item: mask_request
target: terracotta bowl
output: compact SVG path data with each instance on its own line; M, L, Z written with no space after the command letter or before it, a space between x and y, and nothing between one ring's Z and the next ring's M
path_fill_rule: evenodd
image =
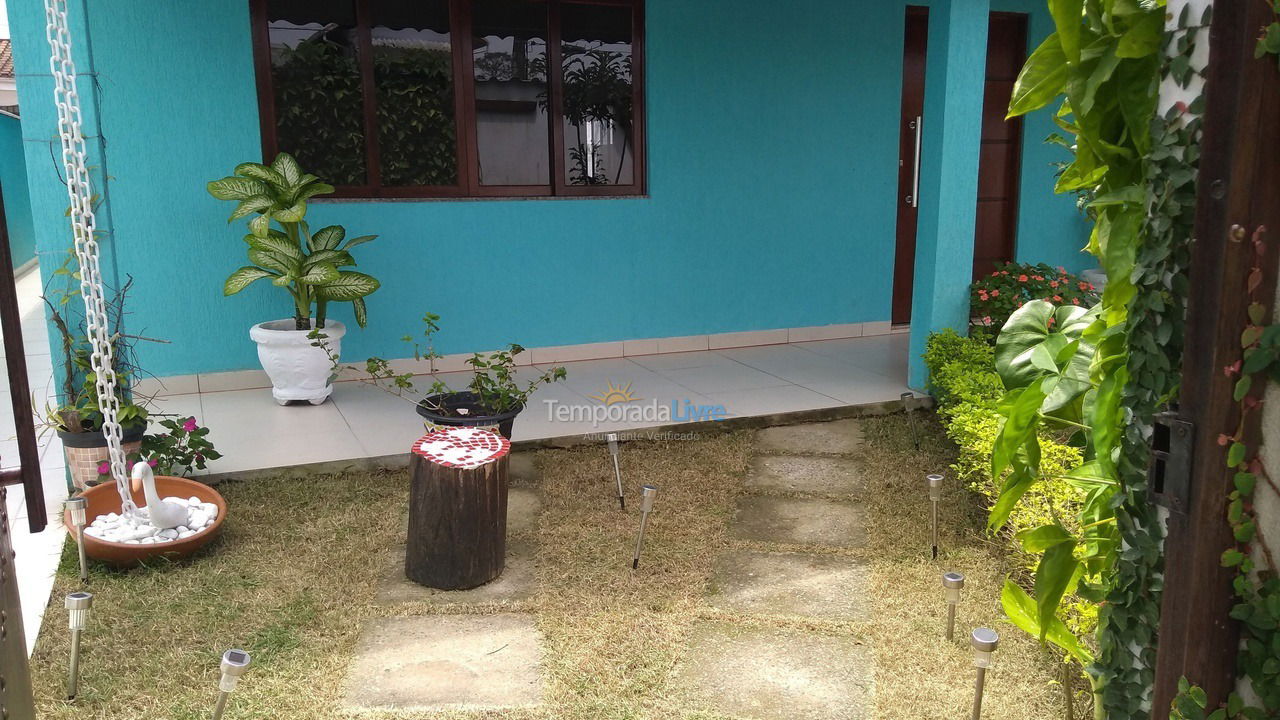
M222 496L211 487L191 479L167 476L155 476L157 493L162 497L198 497L201 501L214 504L218 509L218 515L212 525L187 538L160 544L130 544L107 541L87 535L84 537L86 554L91 558L118 567L131 567L153 558L179 559L192 555L215 538L220 531L227 514L227 505ZM85 490L79 494L87 501L87 520L90 524L99 515L120 511L120 498L114 483L106 483ZM139 490L132 493L134 501L139 507L145 506L145 498ZM64 523L68 529L72 527L69 514L64 513Z

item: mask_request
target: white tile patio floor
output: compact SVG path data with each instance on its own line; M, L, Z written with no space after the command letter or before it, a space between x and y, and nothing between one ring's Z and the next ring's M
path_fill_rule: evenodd
M907 334L889 335L565 363L568 380L539 389L515 424L513 440L521 441L640 429L654 423L624 422L593 426L589 420L571 422L554 420L546 402L584 406L600 405L591 396L604 394L610 384L629 387L635 398L645 403L723 406L730 417L750 417L894 401L906 390ZM210 465L209 473L229 473L403 455L424 430L409 402L357 382L338 383L331 401L316 407L304 404L280 407L265 389L196 393L158 397L155 412L194 417L211 429L209 437L224 457ZM41 462L51 523L47 531L34 536L27 533L21 492L11 492L9 503L29 646L33 646L65 534L60 525L60 505L65 496L64 462L59 441L47 436L42 443ZM37 408L54 395L48 340L45 332L38 273L31 272L18 279L29 372ZM0 462L9 463L17 453L5 378L0 410ZM439 377L452 387L466 386L467 373L440 373ZM523 377L549 365L520 368Z

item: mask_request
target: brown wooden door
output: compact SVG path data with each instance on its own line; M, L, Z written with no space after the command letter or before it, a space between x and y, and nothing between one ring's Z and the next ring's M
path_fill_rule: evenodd
M982 130L974 254L974 278L989 274L995 263L1008 262L1014 258L1018 216L1022 131L1022 118L1005 120L1015 81L1027 57L1027 15L1018 13L992 13L990 20Z
M922 128L923 119L928 27L928 8L911 6L907 8L903 72L903 87L900 126L900 164L898 184L896 246L891 320L895 324L906 324L910 322L915 261L918 212L919 172L923 133Z

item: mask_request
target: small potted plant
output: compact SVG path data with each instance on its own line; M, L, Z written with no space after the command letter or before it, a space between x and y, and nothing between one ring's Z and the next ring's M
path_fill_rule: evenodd
M183 418L169 417L158 422L162 431L148 433L142 437L139 450L127 454L126 470L130 470L135 463L145 460L157 475L188 478L194 469L205 470L208 462L222 457L208 438L209 428L200 426L194 417ZM98 483L113 481L109 462L104 460L98 466Z
M324 329L330 353L340 354L341 340L346 330L343 323L327 318L329 302L351 302L357 325L365 328L367 315L365 298L381 286L372 276L344 268L356 265L351 249L377 237L369 235L347 239L344 227L333 224L312 232L305 219L309 198L333 192L333 187L302 171L292 156L281 152L269 166L253 162L237 165L234 175L208 183L207 190L217 199L239 201L228 222L249 216L249 234L244 237L250 264L233 272L224 284L224 296L235 295L258 280L266 278L292 295L293 318L258 323L250 329L250 337L257 343L260 362L273 383L273 397L281 406L291 401L306 401L318 406L332 394L332 366L324 352L315 347L313 331Z
M103 428L104 421L96 386L97 376L91 364L92 348L81 318L74 317L70 311L78 300L79 284L68 265L75 256L70 255L68 261L53 272L53 276L66 278L68 288L61 290L46 289L45 301L51 321L60 336L59 349L61 360L61 389L59 402L45 407L38 424L43 431L55 431L63 444L68 469L74 486L82 489L96 480L98 466L108 455L107 442ZM149 415L145 402L136 402L131 388L138 372L133 360L133 342L141 338L117 331L108 338L112 351L112 366L116 380L115 396L118 404L116 418L122 429L122 445L126 453L140 450ZM131 283L131 278L109 301L108 314L118 319L124 315L124 301Z
M518 381L515 359L525 348L512 343L506 350L489 353L476 353L466 362L472 367L472 378L466 390L453 390L437 379L425 390L418 389L413 382L414 373L396 373L387 360L377 357L369 357L364 368L365 382L414 403L428 431L459 426L493 428L510 440L515 418L525 407L529 398L539 386L562 380L567 376L564 367L552 368L525 382ZM442 357L433 350L432 337L439 329L439 316L429 313L423 317L426 349L409 335L402 339L414 346L414 360L431 362Z

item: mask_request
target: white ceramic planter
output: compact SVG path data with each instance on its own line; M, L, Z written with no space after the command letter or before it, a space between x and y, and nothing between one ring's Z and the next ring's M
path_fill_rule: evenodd
M296 330L293 318L262 323L250 328L250 337L257 343L260 362L271 380L273 397L281 406L291 401L306 401L314 405L321 405L332 393L333 363L323 349L312 345L308 330ZM335 356L340 355L341 341L346 331L345 324L329 319L323 331L328 337L326 342Z

